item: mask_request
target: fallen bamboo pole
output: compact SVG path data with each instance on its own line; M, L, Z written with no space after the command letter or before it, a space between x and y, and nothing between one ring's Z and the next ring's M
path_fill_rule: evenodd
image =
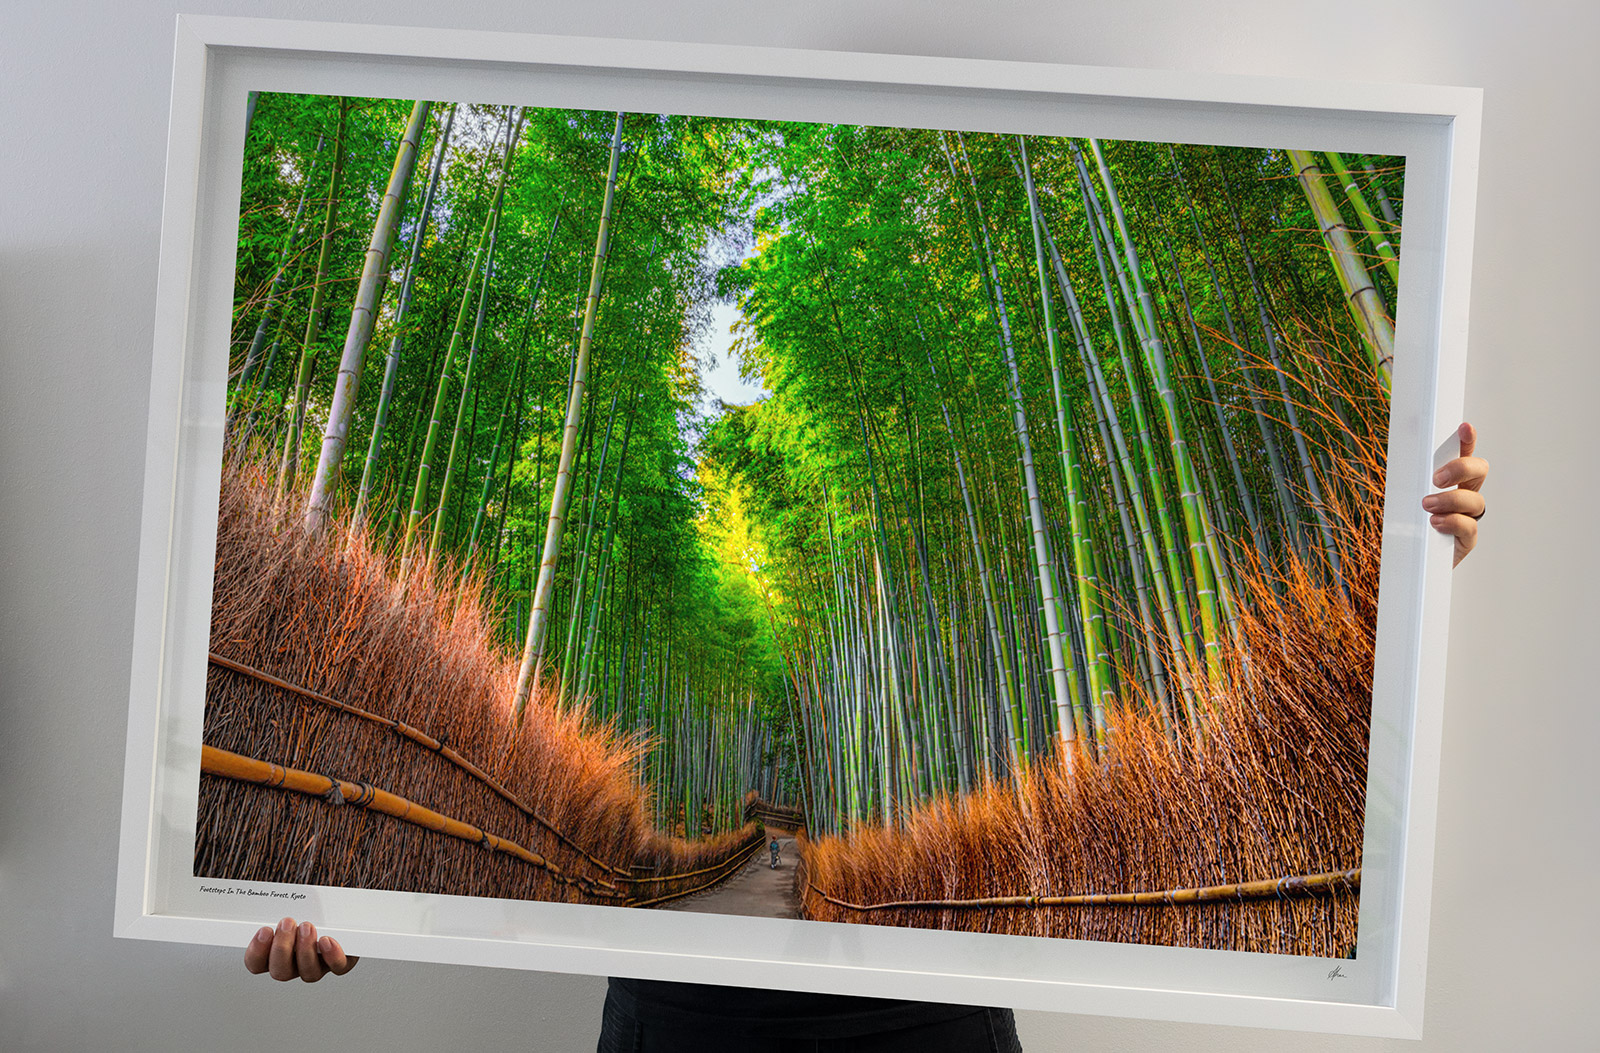
M833 905L860 912L900 909L980 909L987 908L1125 905L1179 905L1300 895L1323 891L1355 891L1360 888L1360 867L1347 870L1223 885L1146 892L1085 894L1062 896L1006 896L959 900L919 900L893 901L861 905L835 898L807 880L807 888Z
M491 851L505 853L550 873L553 878L600 898L624 899L624 894L611 884L568 874L559 865L516 843L366 783L354 783L236 754L203 744L201 769L203 773L323 798L333 805L350 805L378 812L451 837L482 845Z
M630 878L628 871L605 862L574 842L565 834L502 784L445 743L409 725L294 684L255 668L210 652L209 661L220 667L255 679L290 693L389 728L405 738L439 755L480 781L555 837L566 847L582 856L595 866L613 875L626 879Z

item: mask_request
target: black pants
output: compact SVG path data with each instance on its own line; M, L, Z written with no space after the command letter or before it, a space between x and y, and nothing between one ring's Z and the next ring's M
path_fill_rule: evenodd
M979 1009L954 1019L942 1019L854 1037L822 1038L752 1037L730 1034L727 1028L662 1024L644 1020L609 992L605 1004L597 1053L1023 1053L1010 1009Z

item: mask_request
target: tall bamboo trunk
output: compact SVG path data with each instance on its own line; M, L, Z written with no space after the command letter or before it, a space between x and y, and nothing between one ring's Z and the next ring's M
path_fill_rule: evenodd
M436 144L432 168L421 206L419 218L395 310L394 333L386 360L380 396L351 521L352 531L364 530L366 514L398 375L398 369L406 338L405 325L437 190L441 178L457 107L452 105Z
M589 566L592 556L592 544L609 451L624 377L619 376L610 404L598 458L590 467L591 477L585 488L588 496L588 508L578 549L578 564L574 575L569 606L567 631L562 649L558 705L564 705L569 697L577 667L577 645L581 626L587 611L586 594L589 588ZM621 476L619 467L616 486L620 493Z
M1144 641L1150 685L1169 737L1176 735L1176 723L1156 633L1170 631L1176 642L1176 624L1164 592L1157 593L1161 621L1152 606L1149 572L1155 575L1158 586L1164 581L1158 564L1142 491L1099 358L1075 290L1047 221L1041 214L1040 223L1058 285L1067 306L1081 363L1088 380L1105 458L1129 570L1134 583L1138 618Z
M1337 579L1342 577L1341 562L1326 511L1323 506L1322 493L1299 419L1299 411L1288 387L1287 373L1280 353L1275 324L1269 311L1268 303L1240 217L1229 190L1226 170L1218 157L1218 167L1222 177L1222 190L1237 236L1242 257L1256 303L1259 323L1287 422L1292 435L1310 508L1316 519L1324 553Z
M401 557L400 574L404 576L413 557L413 544L424 515L430 485L432 464L446 406L452 365L463 338L466 316L472 302L473 278L478 272L509 179L521 122L521 110L509 123L513 128L505 153L499 182L491 201L471 264L467 270L465 283L450 339L444 353L430 419L424 441L403 536L400 543Z
M1093 372L1118 445L1118 458L1139 528L1140 540L1166 636L1173 678L1178 683L1191 729L1198 724L1197 693L1190 667L1189 636L1192 626L1163 483L1155 462L1156 449L1143 399L1140 371L1129 355L1122 317L1107 265L1108 257L1124 287L1123 302L1131 301L1118 265L1115 246L1077 144L1069 144L1075 163L1091 246L1094 252L1103 296L1112 321L1113 333L1137 433L1138 465L1116 419L1116 408L1098 364Z
M1397 254L1388 236L1382 229L1368 202L1360 185L1345 164L1340 154L1328 151L1327 156L1335 175L1356 212L1363 230L1383 264L1396 290L1399 280Z
M1005 297L981 203L981 194L969 161L967 171L982 247L982 257L998 327L1012 410L1013 423L1020 449L1029 523L1049 661L1049 675L1052 688L1052 703L1058 715L1057 726L1062 745L1062 754L1069 764L1073 758L1076 726L1072 705L1072 689L1068 679L1067 659L1061 626L1054 579L1054 569L1034 462L1031 438Z
M301 356L295 379L295 389L292 419L287 430L277 476L277 489L281 495L292 488L299 455L299 445L316 353L316 344L326 281L327 266L332 244L344 158L345 142L344 134L349 100L341 98L335 134L335 154L330 179L317 266L313 280L313 291L301 348Z
M1393 363L1394 349L1393 323L1384 306L1379 293L1362 261L1341 214L1328 189L1314 155L1307 151L1289 149L1288 156L1308 199L1347 300L1347 305L1368 348L1372 364L1386 382Z
M461 388L435 514L432 519L428 551L429 561L436 561L442 549L445 536L444 521L456 478L458 458L465 460L470 453L470 440L475 431L478 392L474 386L475 375L487 312L489 293L493 281L501 218L504 199L503 194L497 201L491 219L490 237L484 263L483 277L463 375ZM460 451L469 395L472 399L473 417L466 431L469 449L467 453ZM507 145L508 156L514 147L516 130ZM458 535L458 523L450 531L451 538Z
M588 378L594 324L601 294L621 149L624 114L618 113L614 124L607 178L588 293L568 403L561 452L526 639L513 698L513 717L519 721L543 662L545 638L551 613L550 602L572 486L580 413Z
M1278 441L1250 369L1243 358L1248 357L1249 349L1245 334L1238 329L1208 244L1199 222L1198 210L1189 191L1175 152L1169 147L1169 156L1173 164L1174 177L1183 194L1215 297L1220 307L1229 340L1241 357L1239 373L1251 407L1251 413L1267 459L1279 516L1279 525L1293 544L1299 534L1293 522L1295 505L1286 488L1286 476ZM1265 556L1266 540L1263 535L1261 545Z
M1193 582L1197 595L1201 621L1200 632L1208 675L1214 684L1222 678L1220 625L1218 607L1228 608L1229 598L1211 564L1211 554L1205 545L1205 501L1180 419L1154 306L1143 278L1143 271L1113 179L1098 139L1089 140L1117 228L1133 285L1135 310L1130 311L1154 381L1167 430L1180 493L1180 502Z
M1045 323L1048 355L1057 425L1058 450L1068 509L1070 545L1076 570L1077 612L1081 622L1091 711L1076 714L1080 730L1092 735L1098 749L1104 751L1105 710L1110 690L1110 669L1099 631L1099 598L1093 575L1092 538L1088 529L1086 513L1080 498L1081 475L1075 443L1064 398L1057 345L1058 332L1048 282L1038 199L1024 136L1017 137L1035 252L1035 265Z
M487 515L487 508L493 489L507 418L511 411L514 399L520 404L524 376L523 372L524 362L519 359L514 367L512 376L507 383L491 447L489 462L475 507L474 517L462 558L462 575L466 575L471 567L481 531ZM515 458L514 452L510 460L514 466Z
M251 392L268 338L274 327L278 312L282 287L292 264L310 187L316 171L315 158L320 155L324 140L319 136L312 163L303 180L295 212L290 224L256 329L253 334L228 410L227 425L231 428L234 424L238 411L251 396ZM264 378L267 372L264 368L260 373Z
M595 637L602 603L606 598L606 584L612 571L611 560L622 491L623 477L638 407L636 402L630 409L618 462L610 510L607 516L605 534L601 541L598 581L594 595L589 604L588 621L582 648L582 664L578 674L576 697L586 698L595 649Z
M305 520L308 531L319 532L329 516L336 492L351 417L354 411L365 352L370 341L386 280L389 255L404 207L404 201L431 106L427 100L418 100L413 106L369 240L338 371L316 472L313 479Z

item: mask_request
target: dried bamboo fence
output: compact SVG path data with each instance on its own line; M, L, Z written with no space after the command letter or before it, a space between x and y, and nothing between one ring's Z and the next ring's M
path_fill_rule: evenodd
M1231 655L1226 683L1213 689L1202 737L1174 746L1147 707L1125 706L1112 721L1109 753L1101 760L1083 753L1074 765L1041 764L1016 787L1004 783L923 807L896 827L858 827L844 836L799 842L803 916L813 919L1335 957L1355 952L1381 530L1384 431L1380 425L1332 456L1340 474L1327 482L1342 574L1293 560L1278 568L1244 567L1243 650Z
M625 902L626 894L614 884L567 874L559 865L514 842L432 810L367 783L354 783L230 753L211 746L202 746L202 773L276 789L281 788L322 799L331 805L364 808L497 852L505 853L548 873L552 878L596 898Z
M226 468L220 508L203 742L209 759L202 772L194 862L196 876L494 897L604 903L655 902L700 890L731 872L763 839L756 824L696 842L667 837L652 828L637 771L640 747L536 697L519 729L508 718L516 663L497 648L475 584L418 562L403 585L395 582L383 557L334 528L319 538L307 537L294 510L274 506L270 482L251 464Z
M838 899L808 883L810 890L831 904L858 912L910 909L986 909L1002 907L1115 906L1176 905L1284 897L1331 891L1359 891L1361 868L1344 871L1286 877L1277 879L1193 888L1120 893L1095 893L1060 896L1001 896L973 899L895 901L870 904L857 904Z

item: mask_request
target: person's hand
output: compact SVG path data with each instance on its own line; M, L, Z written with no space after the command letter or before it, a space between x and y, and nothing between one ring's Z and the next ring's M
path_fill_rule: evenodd
M1422 507L1431 514L1430 521L1433 528L1454 538L1454 554L1453 565L1457 565L1476 545L1479 522L1487 507L1480 491L1488 471L1488 462L1474 455L1477 433L1471 424L1463 423L1458 430L1460 456L1448 462L1434 474L1432 481L1436 487L1453 488L1424 497Z
M318 938L315 927L307 921L296 925L294 918L284 917L275 928L263 926L245 949L244 960L247 970L254 975L268 971L274 980L286 981L298 978L306 982L315 982L327 974L343 975L357 964L359 957L346 955L337 940L327 937Z

